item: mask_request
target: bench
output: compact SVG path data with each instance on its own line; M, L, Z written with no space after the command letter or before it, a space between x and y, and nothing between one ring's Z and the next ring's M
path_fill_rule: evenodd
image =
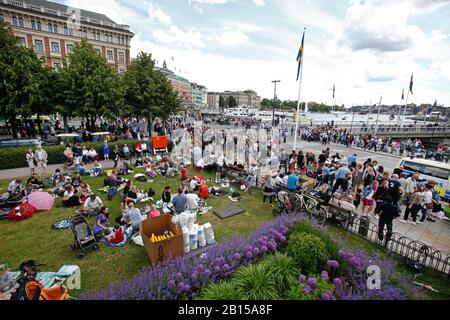
M329 212L332 216L339 224L343 225L347 223L346 227L348 228L353 222L356 216L356 214L352 214L351 211L348 210L339 206L329 203L328 206L328 210Z

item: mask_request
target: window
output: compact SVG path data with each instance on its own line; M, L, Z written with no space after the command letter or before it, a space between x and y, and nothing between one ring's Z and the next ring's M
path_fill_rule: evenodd
M53 33L53 24L52 23L48 23L48 32Z
M61 63L59 62L53 62L53 68L55 71L59 71L61 68Z
M70 54L71 53L73 49L73 45L71 44L67 44L67 54Z
M123 52L119 52L119 63L124 64L125 62L125 56Z
M22 17L19 17L19 26L23 28L24 28L24 25L25 27L24 21Z
M19 25L18 22L17 17L15 16L12 17L12 22L13 26L18 26Z
M448 169L441 168L430 166L424 166L423 174L431 176L437 178L445 180L449 180L448 179L450 172Z
M31 25L32 29L36 30L36 24L35 20L31 20Z
M73 29L70 29L66 26L64 26L64 34L68 36L73 36Z
M44 49L42 40L37 40L36 38L35 43L35 50L38 52L44 52Z
M4 22L4 18L3 14L0 14L0 22Z
M112 43L113 41L113 36L111 35L107 35L107 41Z
M98 31L97 34L97 40L99 40L100 42L101 38L100 34Z
M56 42L52 42L51 45L52 53L58 53L60 52L59 48L59 44Z
M113 52L112 50L108 50L107 53L107 59L108 61L112 61L114 60L113 56Z
M42 29L41 23L42 22L38 21L36 23L37 30L41 31Z
M22 47L26 47L26 39L24 37L20 37L20 44Z
M54 33L58 33L58 25L57 24L53 24L53 31Z

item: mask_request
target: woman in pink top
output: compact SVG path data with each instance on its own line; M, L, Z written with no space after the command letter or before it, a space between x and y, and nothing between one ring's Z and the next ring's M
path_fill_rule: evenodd
M161 215L159 211L154 204L153 206L152 204L152 209L149 213L148 215L148 219L152 219L160 216Z

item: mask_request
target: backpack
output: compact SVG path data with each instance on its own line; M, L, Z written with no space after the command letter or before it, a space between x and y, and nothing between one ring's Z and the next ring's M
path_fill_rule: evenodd
M150 188L147 193L148 197L153 197L155 195L155 191L151 188Z
M143 182L147 182L147 178L144 176L140 176L135 179L138 181Z

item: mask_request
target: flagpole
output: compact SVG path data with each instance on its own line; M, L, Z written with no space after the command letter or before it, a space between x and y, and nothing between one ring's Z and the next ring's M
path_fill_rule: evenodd
M404 90L403 88L401 102L399 106L398 121L400 125L401 115L402 107L404 99Z
M296 126L294 140L294 146L293 150L296 150L297 146L298 131L299 123L299 112L301 101L301 97L302 77L303 73L304 57L304 47L302 47L302 54L300 70L300 79L299 83L298 100L297 107L296 122ZM306 33L306 28L304 28L304 37Z
M408 102L410 90L408 90L405 102L405 105L403 113L403 118L405 118L407 105L408 105ZM406 119L403 119L403 123L404 121Z

